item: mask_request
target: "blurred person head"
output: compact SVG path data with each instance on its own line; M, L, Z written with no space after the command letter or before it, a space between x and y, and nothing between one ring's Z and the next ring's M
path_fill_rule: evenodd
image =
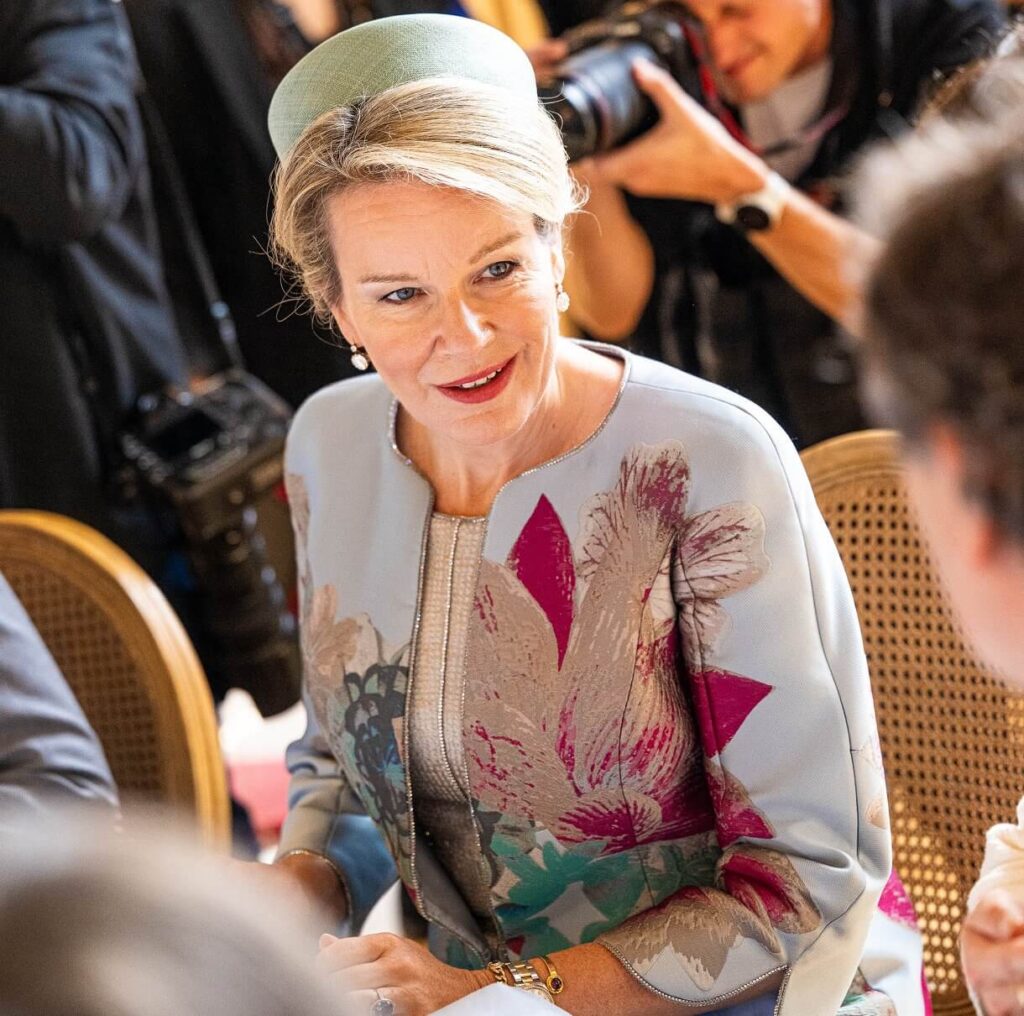
M561 227L579 203L558 129L538 102L532 68L525 54L501 33L463 18L413 16L367 23L319 47L332 72L385 42L393 58L387 65L410 79L391 82L373 61L344 87L353 94L334 98L334 106L312 120L292 143L287 129L274 137L283 158L277 174L272 236L279 261L296 274L317 315L334 320L348 343L363 350L411 418L434 433L466 445L496 444L519 433L556 384L557 301L564 273ZM436 68L455 60L459 69L438 77ZM482 389L465 395L457 386L479 382ZM287 78L274 102L291 88Z
M730 100L738 104L755 102L765 98L792 76L824 59L829 51L833 29L832 0L689 0L688 6L703 23L712 57L722 76L724 88Z
M922 525L965 628L981 652L1009 678L1024 685L1024 640L1018 628L1024 605L1024 318L1019 297L1024 285L1024 125L1018 113L1024 96L1024 63L1015 57L993 64L978 81L972 101L991 113L990 117L937 118L893 148L876 152L862 168L857 188L861 222L884 242L865 289L863 358L865 398L877 421L898 428L905 439L908 484Z
M315 933L297 918L288 899L262 887L255 893L226 861L205 855L165 817L142 823L134 816L131 834L120 834L81 813L30 826L0 842L0 1011L1 1016L277 1016L326 1016L340 1011L314 973Z

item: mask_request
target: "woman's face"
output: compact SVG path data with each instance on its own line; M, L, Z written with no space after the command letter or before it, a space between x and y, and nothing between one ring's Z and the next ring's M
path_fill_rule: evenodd
M531 419L553 380L558 324L555 298L564 268L559 245L538 236L532 217L458 190L434 187L416 181L359 184L335 195L328 204L333 249L341 281L341 297L333 312L346 340L364 348L380 375L410 416L437 437L466 446L492 445L515 437Z

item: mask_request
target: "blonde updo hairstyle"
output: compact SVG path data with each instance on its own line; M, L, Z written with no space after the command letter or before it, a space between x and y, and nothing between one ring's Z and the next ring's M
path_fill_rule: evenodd
M275 204L271 224L271 256L307 299L317 320L330 325L332 308L341 296L341 284L331 244L328 199L342 190L361 183L413 181L467 192L532 216L539 234L557 244L566 218L581 206L581 194L568 171L566 154L557 127L535 98L474 80L451 77L426 79L402 84L323 114L308 126L275 171Z

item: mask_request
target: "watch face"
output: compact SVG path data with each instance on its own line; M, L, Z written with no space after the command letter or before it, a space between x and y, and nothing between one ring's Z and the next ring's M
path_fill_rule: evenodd
M529 994L545 1000L551 1002L552 998L550 994L544 986L534 983L530 984L523 984L520 989Z
M756 205L742 205L736 211L736 221L743 229L754 231L761 231L767 229L771 224L771 218L766 210Z

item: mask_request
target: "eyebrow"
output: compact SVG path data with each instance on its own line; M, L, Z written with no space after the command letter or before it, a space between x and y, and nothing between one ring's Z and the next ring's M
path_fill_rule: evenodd
M522 233L518 231L513 231L487 244L473 255L469 263L475 262L500 249L515 240L521 239ZM378 274L364 276L359 279L359 284L405 284L417 281L415 276L407 275Z
M415 277L408 275L385 275L376 274L372 275L364 276L359 279L360 284L377 283L409 283L415 281Z
M516 230L504 235L493 242L486 245L477 252L470 261L475 262L496 251L513 241L519 239L522 235L520 231Z

